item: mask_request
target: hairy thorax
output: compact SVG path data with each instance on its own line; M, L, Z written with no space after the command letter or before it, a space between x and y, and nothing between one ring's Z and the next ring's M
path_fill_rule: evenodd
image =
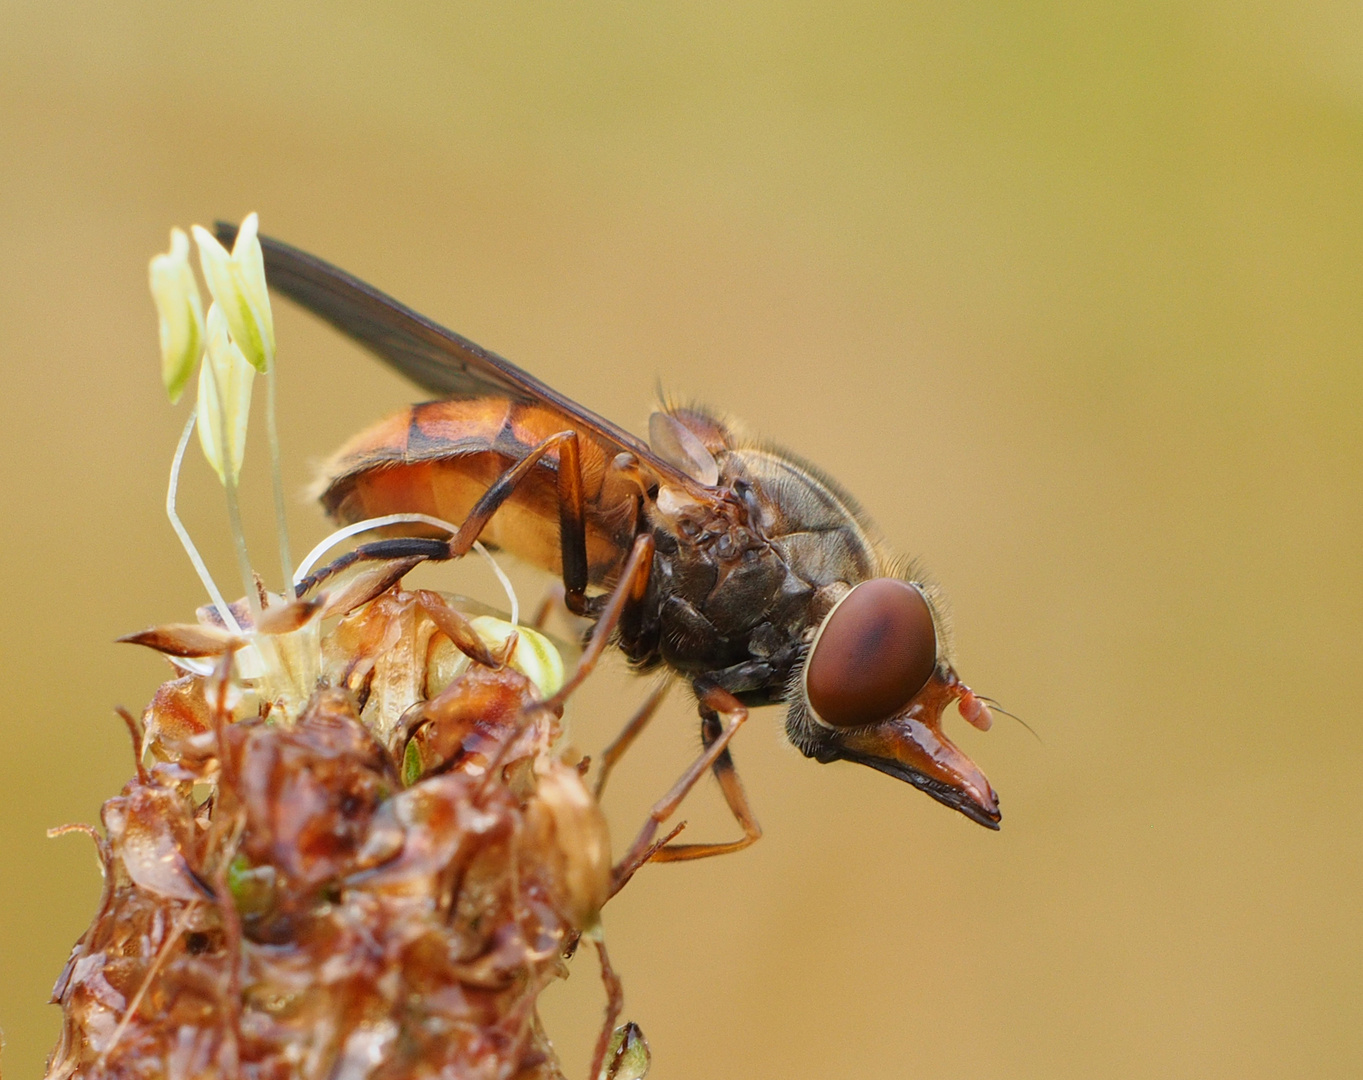
M754 703L780 700L789 674L807 646L810 632L846 587L874 574L876 563L871 543L839 497L816 477L765 450L744 449L725 452L720 458L722 497L701 502L679 489L661 488L650 521L657 548L650 587L657 625L625 645L635 661L645 665L662 661L677 670L713 673L727 688Z

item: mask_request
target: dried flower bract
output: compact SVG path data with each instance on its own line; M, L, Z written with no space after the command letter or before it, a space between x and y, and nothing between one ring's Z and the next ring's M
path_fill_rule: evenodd
M546 694L522 669L509 625L487 627L459 652L462 614L441 595L393 588L345 616L319 640L320 687L294 717L262 680L237 677L230 647L211 674L185 674L161 686L137 727L138 775L103 808L105 892L93 924L76 947L53 992L66 1017L61 1039L49 1062L48 1080L102 1077L554 1078L563 1075L535 1011L539 991L566 972L565 958L593 925L612 885L606 822L576 769L555 756L560 717L538 704ZM158 648L183 633L138 638ZM542 666L543 638L527 654Z

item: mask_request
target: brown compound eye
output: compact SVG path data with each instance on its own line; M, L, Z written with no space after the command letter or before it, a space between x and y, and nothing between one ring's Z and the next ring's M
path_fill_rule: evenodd
M813 645L805 671L806 696L818 719L834 727L857 727L885 720L906 706L926 683L937 663L936 629L928 603L917 587L893 578L877 578L855 586L827 617Z

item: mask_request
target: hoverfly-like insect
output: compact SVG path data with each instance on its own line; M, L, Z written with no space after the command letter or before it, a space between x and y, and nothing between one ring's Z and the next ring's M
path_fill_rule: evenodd
M478 537L561 577L567 609L599 622L587 651L599 651L608 635L639 671L664 667L689 682L698 700L705 753L692 770L712 768L745 836L727 843L666 845L650 856L665 861L736 851L760 837L726 745L751 706L786 703L786 735L804 754L821 762L853 760L904 780L985 827L999 828L998 798L979 768L942 733L942 713L954 700L966 721L987 730L991 711L958 677L947 654L932 591L897 572L856 503L833 482L792 454L739 438L719 419L698 409L667 406L651 415L647 443L563 396L519 368L323 261L279 242L261 238L269 285L326 320L439 400L413 406L360 434L333 456L324 479L321 502L343 524L395 513L420 513L463 524L449 538L413 537L374 541L351 552L354 559L459 558ZM603 756L603 776L642 728L662 695L657 691ZM237 228L219 224L219 238L230 245Z

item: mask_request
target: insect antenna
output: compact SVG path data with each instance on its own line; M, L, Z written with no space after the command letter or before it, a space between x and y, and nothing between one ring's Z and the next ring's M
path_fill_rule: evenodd
M1046 746L1044 741L1034 728L1018 715L1006 709L995 699L981 695L976 695L979 699L989 706L992 711L1000 713L1013 719L1026 729L1036 740L1041 745Z

